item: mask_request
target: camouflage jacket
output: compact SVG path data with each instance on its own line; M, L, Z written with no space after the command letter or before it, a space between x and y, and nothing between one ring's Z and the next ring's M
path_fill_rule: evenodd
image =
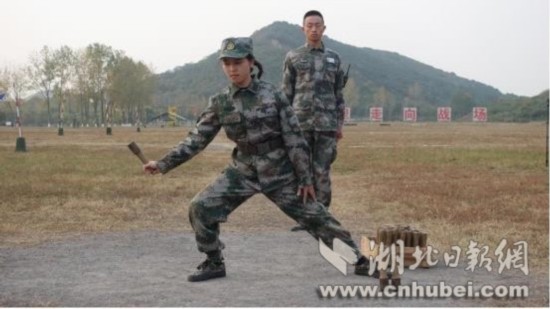
M342 128L344 116L343 81L344 75L339 54L323 46L318 50L306 44L287 53L284 64L282 89L292 105L299 120L302 131L335 131Z
M183 141L156 163L163 174L171 169L185 162L204 149L214 138L219 131L223 127L228 138L237 144L233 151L231 167L235 168L244 176L259 183L261 190L268 191L278 188L297 179L300 185L311 185L309 149L292 108L284 95L271 84L254 79L248 88L240 89L231 84L220 93L210 98L209 103L198 119L195 127ZM250 154L247 149L258 149L263 145L261 153Z

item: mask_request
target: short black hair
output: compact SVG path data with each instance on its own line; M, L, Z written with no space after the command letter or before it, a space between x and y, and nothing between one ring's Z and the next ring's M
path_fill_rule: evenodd
M303 18L303 20L304 22L306 18L310 16L319 16L323 21L324 23L324 19L323 16L319 11L315 10L311 10L307 12L306 12Z

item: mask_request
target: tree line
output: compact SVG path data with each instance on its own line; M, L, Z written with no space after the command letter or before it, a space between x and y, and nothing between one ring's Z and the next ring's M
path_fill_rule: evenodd
M6 93L8 97L4 101L11 113L14 104L23 103L23 97L27 95L33 100L39 99L44 105L46 119L34 119L35 123L47 123L48 127L55 123L62 128L65 124L95 126L108 125L115 123L135 123L145 120L145 110L152 105L155 82L155 76L151 68L140 61L136 61L129 57L122 51L100 43L94 43L80 49L73 49L67 46L62 46L56 49L45 46L40 50L31 54L27 65L15 67L5 67L0 70L0 92Z

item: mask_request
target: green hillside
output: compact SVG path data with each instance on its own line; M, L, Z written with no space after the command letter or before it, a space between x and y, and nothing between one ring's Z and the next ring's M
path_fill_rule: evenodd
M491 121L518 122L543 121L547 119L548 115L548 106L549 91L547 90L532 98L526 97L504 96L502 99L488 106L488 112Z
M486 106L501 100L503 96L497 89L472 80L464 79L450 72L445 72L396 53L366 48L360 48L338 42L326 36L324 40L327 47L336 50L341 56L345 65L351 64L350 77L345 93L347 103L352 109L352 116L358 118L368 116L368 107L373 106L384 106L386 120L400 120L403 106L419 107L419 120L435 120L435 111L438 106L452 106L455 119L468 115L474 105ZM219 67L216 50L215 52L197 63L188 64L158 75L155 104L163 106L168 105L177 106L182 114L194 117L207 102L207 98L225 85L226 81ZM287 51L304 44L304 36L299 26L283 22L276 22L257 31L253 35L256 58L263 63L266 72L263 78L279 86L282 74L282 64Z

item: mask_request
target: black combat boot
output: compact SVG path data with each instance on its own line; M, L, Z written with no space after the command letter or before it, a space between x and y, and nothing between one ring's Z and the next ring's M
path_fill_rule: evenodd
M194 273L188 276L188 281L193 282L203 281L216 278L224 277L226 276L225 265L223 261L223 257L220 251L206 253L208 256L206 260L197 267L198 270Z
M358 260L355 265L355 269L354 273L357 275L368 276L370 276L377 279L381 276L379 270L375 268L375 269L371 275L370 272L370 268L371 266L369 261L365 256L361 256Z

